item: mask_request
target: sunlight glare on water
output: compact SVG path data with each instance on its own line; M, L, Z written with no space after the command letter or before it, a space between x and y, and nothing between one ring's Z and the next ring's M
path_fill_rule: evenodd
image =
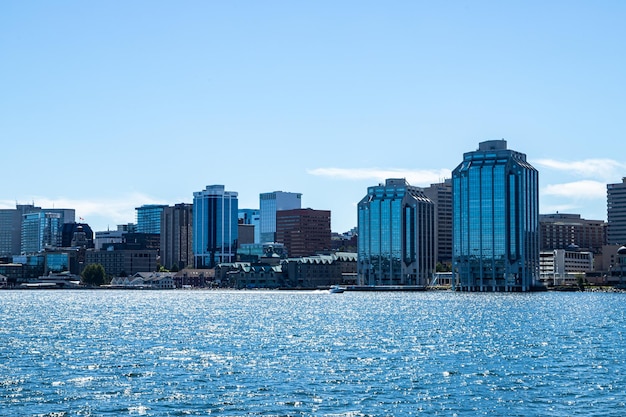
M626 413L625 316L623 294L579 293L507 294L465 294L446 292L369 293L349 292L339 295L316 292L263 291L1 291L0 300L3 322L0 332L0 414L49 416L92 415L250 415L381 416L402 415L603 416L620 416Z

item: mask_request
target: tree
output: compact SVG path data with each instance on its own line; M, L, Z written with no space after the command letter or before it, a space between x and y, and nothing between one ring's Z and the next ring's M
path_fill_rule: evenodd
M101 286L105 281L105 271L104 267L100 264L88 264L84 269L81 275L83 283L90 285Z

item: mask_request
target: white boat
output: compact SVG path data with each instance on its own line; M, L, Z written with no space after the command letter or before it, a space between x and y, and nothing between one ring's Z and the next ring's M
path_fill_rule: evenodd
M331 287L330 286L329 293L334 294L339 293L343 293L345 290L345 288L341 288L339 285L335 285Z

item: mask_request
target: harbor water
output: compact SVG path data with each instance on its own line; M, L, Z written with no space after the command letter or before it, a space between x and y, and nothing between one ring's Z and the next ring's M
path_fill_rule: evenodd
M422 292L346 292L341 294L313 291L214 291L0 290L0 416L108 416L131 415L162 416L414 416L626 416L626 294L600 293L464 294L444 291Z

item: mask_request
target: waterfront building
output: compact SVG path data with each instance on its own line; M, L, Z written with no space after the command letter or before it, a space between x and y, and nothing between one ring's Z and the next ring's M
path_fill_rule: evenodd
M164 209L168 207L168 205L149 204L136 208L136 231L139 233L160 234L161 230L161 215Z
M254 234L254 241L249 243L261 243L260 232L260 209L239 209L238 214L239 223L241 224L253 226Z
M175 289L174 277L174 273L168 272L138 272L129 277L114 277L111 281L110 286L114 288L135 288L158 289Z
M526 161L526 154L507 149L506 140L493 140L480 143L477 151L465 153L462 162L452 171L453 222L453 269L457 276L456 288L465 291L531 291L539 277L539 251L538 171Z
M301 200L302 194L298 193L277 191L260 194L260 243L273 242L276 240L276 213L281 210L301 209Z
M589 251L595 253L600 253L602 247L606 242L606 223L601 220L590 220L582 219L579 214L572 214L556 213L539 215L540 233L540 251L550 251L556 249L570 249L574 247L580 250Z
M285 245L289 257L311 256L323 251L329 251L331 247L331 212L327 210L314 210L310 208L302 209L281 210L276 213L276 236L275 241Z
M238 192L226 191L224 185L209 185L202 191L194 192L192 229L193 233L192 241L194 256L194 268L213 268L216 264L224 262L232 262L236 260L236 256L238 236Z
M414 285L425 286L429 284L431 276L434 271L437 258L435 240L435 205L420 188L409 185L405 179L387 179L386 182L368 188L367 194L358 204L358 279L360 285Z
M285 284L291 288L314 288L329 287L335 285L355 285L357 273L357 261L358 257L357 253L337 252L338 253L316 255L297 258L290 258L282 262L282 267L285 278Z
M540 278L542 282L547 285L572 285L577 283L579 277L583 277L594 269L594 256L592 252L586 251L576 251L561 249L557 249L549 251L540 251Z
M162 212L161 221L160 248L161 263L165 268L179 270L193 265L193 257L192 236L193 238L192 204L181 203L170 207L165 207Z
M608 225L607 234L607 244L613 244L626 245L626 177L623 177L621 183L607 184L607 221Z
M451 264L452 258L452 180L447 178L444 182L432 184L430 186L423 189L425 195L435 203L436 236L437 254L437 261L442 264Z
M66 223L74 223L75 213L75 209L42 209L38 211L28 212L24 214L22 222L21 235L21 253L34 253L39 252L47 248L53 248L60 247L62 243L62 226Z
M99 264L103 266L107 275L112 276L127 276L132 275L138 272L155 271L157 267L157 250L88 250L85 254L85 266L92 264Z

